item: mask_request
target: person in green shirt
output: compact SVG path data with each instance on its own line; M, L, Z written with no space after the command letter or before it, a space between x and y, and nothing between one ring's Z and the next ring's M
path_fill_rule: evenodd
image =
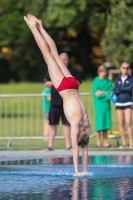
M50 87L48 88L49 87L44 87L43 92L42 90L42 94L44 94L47 96L43 96L42 103L43 110L44 116L44 136L48 136L49 134L49 119L48 121L50 107L51 95L51 88Z
M107 74L107 70L105 66L104 65L100 65L98 69L98 75L94 80L92 84L92 88L94 101L95 122L96 137L97 147L99 148L101 147L100 134L102 131L103 135L103 147L111 147L111 145L109 145L107 135L107 131L111 129L111 112L110 101L113 89L112 85L112 81L108 79Z

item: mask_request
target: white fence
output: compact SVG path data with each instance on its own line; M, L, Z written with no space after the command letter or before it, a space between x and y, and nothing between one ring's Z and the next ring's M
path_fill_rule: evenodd
M7 140L7 147L9 147L11 142L11 140L22 139L45 139L43 135L44 119L42 108L42 97L46 95L40 94L1 94L0 97L0 140ZM94 133L94 118L93 101L91 93L80 93L80 96L85 106L89 116L92 128L92 133ZM61 139L59 138L64 138L64 137L62 133L62 128L59 128L58 131L56 138ZM95 136L95 134L91 134L91 137Z

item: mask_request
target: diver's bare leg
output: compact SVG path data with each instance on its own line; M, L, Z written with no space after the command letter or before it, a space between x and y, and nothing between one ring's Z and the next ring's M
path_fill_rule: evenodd
M36 22L32 20L29 20L25 15L24 19L29 27L39 47L48 66L48 69L51 80L52 81L55 88L57 88L60 84L64 76L57 63L54 58L51 54L51 52L47 43L40 33L39 32L36 26Z
M43 27L42 24L41 20L39 20L34 16L30 14L28 15L27 15L29 19L34 20L35 20L38 25L39 25L38 27L41 34L48 44L53 55L56 61L65 77L67 77L71 76L70 72L69 71L62 61L61 60L58 53L55 42L53 40Z

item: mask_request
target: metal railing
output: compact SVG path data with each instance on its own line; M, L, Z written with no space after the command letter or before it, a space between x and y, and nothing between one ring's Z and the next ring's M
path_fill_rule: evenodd
M47 139L47 137L44 137L43 134L44 122L44 118L42 108L42 97L46 95L43 94L1 94L0 97L0 140L7 140L7 147L9 147L11 142L11 140L22 139ZM90 93L80 93L80 96L85 106L88 113L91 125L91 137L95 137L94 122L94 116L93 101L92 94ZM117 123L116 114L114 110L114 106L112 104L112 122L113 126L112 130L117 130ZM64 137L62 133L62 128L58 128L58 133L56 137L56 138L60 139L64 138Z

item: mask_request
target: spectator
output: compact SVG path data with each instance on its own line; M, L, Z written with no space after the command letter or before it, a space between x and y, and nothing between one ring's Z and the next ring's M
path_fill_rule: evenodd
M62 119L63 129L66 145L66 150L70 150L72 149L70 143L70 125L68 121L65 116L63 109L63 102L62 98L59 94L55 88L55 87L52 86L51 91L51 103L49 115L49 122L50 126L49 133L49 141L48 146L46 150L50 151L53 150L54 139L57 131L56 128L59 123L60 118ZM67 54L65 53L61 53L60 56L60 58L65 65L69 70L71 74L71 75L75 77L79 83L80 85L81 81L80 77L78 73L75 69L68 66L69 62L69 59ZM45 79L45 87L53 85L52 84L52 83L48 74L47 77Z
M46 88L45 85L45 81L44 84L44 88L42 92L42 94L44 94L48 96L43 96L43 106L44 120L44 136L49 136L49 120L48 119L50 107L51 95L51 86L50 88L48 84Z
M122 146L118 147L121 148L127 148L126 141L125 132L124 128L126 123L127 128L129 137L129 144L130 142L129 148L133 148L132 130L132 111L133 101L132 97L133 83L133 76L130 76L128 73L129 68L129 64L125 62L123 63L122 63L120 68L121 74L121 76L120 76L116 79L114 89L114 93L117 94L117 100L116 105L115 103L118 119L119 125L119 129L121 136L122 142Z
M113 89L112 85L112 81L108 79L107 74L107 70L104 65L100 65L98 69L98 75L94 80L92 86L94 102L95 121L96 138L97 146L95 147L100 148L101 148L100 134L102 131L103 135L103 147L108 148L112 146L108 144L107 131L111 129L111 111L110 104L111 94Z

